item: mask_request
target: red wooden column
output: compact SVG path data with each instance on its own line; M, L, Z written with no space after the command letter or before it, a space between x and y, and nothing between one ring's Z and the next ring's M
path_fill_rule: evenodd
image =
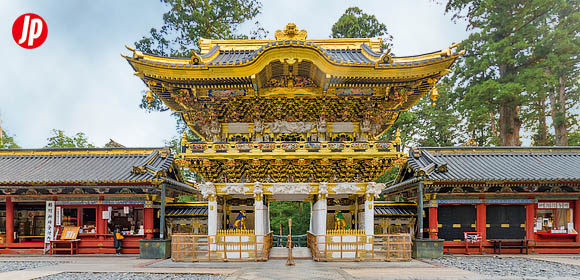
M526 239L531 241L535 240L534 225L535 227L535 204L531 203L526 205Z
M144 219L143 223L145 235L145 239L151 239L153 238L154 226L154 209L152 208L144 208Z
M486 241L486 205L482 203L478 203L480 204L476 204L476 216L477 214L476 221L476 231L481 233L482 237L482 241Z
M430 207L429 210L429 239L438 239L438 219L437 217L438 213L438 208L436 207Z
M575 228L577 232L580 232L580 199L578 199L575 201L574 220ZM576 242L580 242L580 234L577 234L575 238Z
M107 208L103 205L97 205L97 232L98 238L99 240L103 240L105 239L105 235L107 232L107 224L108 220L104 219L103 218L103 213L106 209Z
M5 205L6 205L6 227L5 225L6 231L6 244L10 244L14 243L14 205L12 201L11 197L7 197Z

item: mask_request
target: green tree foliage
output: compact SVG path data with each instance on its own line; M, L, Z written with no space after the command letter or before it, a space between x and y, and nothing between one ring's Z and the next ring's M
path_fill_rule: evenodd
M280 234L280 227L282 224L283 235L288 235L288 219L292 218L292 235L300 235L305 234L309 229L310 222L311 206L309 202L297 201L275 201L270 203L269 209L270 213L270 229L276 234Z
M551 8L547 14L538 24L536 28L538 36L537 40L533 43L531 52L537 61L531 73L536 74L530 81L529 85L535 86L539 94L535 99L545 112L549 111L555 135L553 141L555 145L564 146L568 145L568 135L572 126L576 124L578 114L573 112L580 102L579 78L580 68L580 1L574 0L570 1L560 0L550 2ZM545 105L547 99L549 106Z
M423 98L415 105L416 109L415 113L417 121L416 123L418 132L416 141L419 146L452 146L458 143L459 138L464 132L459 124L461 119L456 111L449 79L444 78L439 82L437 86L440 96L434 103L427 97Z
M0 132L0 149L17 149L21 148L20 146L15 143L13 136L9 136L7 132L6 131L2 129Z
M63 130L52 129L51 134L53 135L47 138L48 144L43 148L94 148L95 146L89 142L86 136L83 132L79 132L72 136L67 136Z
M190 57L192 49L198 50L198 42L201 38L216 39L241 39L249 36L237 33L240 25L253 19L261 12L261 3L257 0L160 0L171 9L163 15L164 24L159 30L152 28L149 36L145 36L139 41L135 43L136 48L147 53L164 56ZM256 23L257 29L251 32L250 39L266 37L267 32Z
M251 21L261 12L261 3L257 0L160 0L171 9L163 15L163 24L160 29L152 28L149 35L134 43L137 49L146 53L162 56L183 57L190 57L192 51L199 50L198 41L203 38L214 39L242 39L246 38L259 39L267 36L267 32L260 26L259 22L255 22L256 29L250 32L250 36L238 33L238 28L244 23ZM144 90L139 107L148 111L167 111L168 109L156 95L149 107ZM171 112L176 120L176 128L179 134L187 127L178 113Z
M349 7L332 27L332 31L331 38L363 38L382 37L382 49L387 50L391 48L392 41L393 37L388 32L386 25L379 22L375 16L364 13L359 7Z
M515 1L507 0L487 1L449 0L446 5L446 12L452 13L454 19L466 19L471 34L460 46L468 52L456 65L454 73L454 90L457 94L457 104L459 112L464 118L468 129L481 144L520 145L520 129L524 126L532 132L534 144L550 144L547 116L549 111L555 127L560 124L569 124L570 115L560 111L554 113L552 110L567 107L556 104L565 104L559 100L569 100L574 97L578 76L572 69L577 68L578 46L578 1L550 0ZM559 90L567 93L565 98L554 97ZM556 106L548 107L547 101ZM564 70L559 72L551 67ZM562 83L567 88L562 90ZM564 76L564 84L560 81Z

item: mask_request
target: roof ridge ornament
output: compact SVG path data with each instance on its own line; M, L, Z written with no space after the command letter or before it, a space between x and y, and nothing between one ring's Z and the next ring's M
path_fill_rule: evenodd
M305 30L300 30L297 28L295 23L289 23L285 26L285 30L276 30L275 33L275 37L277 41L291 40L295 40L302 41L306 40L307 35L307 31Z

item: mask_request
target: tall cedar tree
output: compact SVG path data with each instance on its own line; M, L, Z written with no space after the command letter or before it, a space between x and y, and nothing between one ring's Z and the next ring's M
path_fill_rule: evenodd
M537 0L523 1L501 0L478 0L474 1L462 0L448 0L445 11L453 14L453 19L465 19L468 24L468 30L473 31L467 40L460 46L468 52L455 67L454 76L457 87L455 89L459 94L458 108L467 118L468 128L475 133L483 128L483 138L490 139L485 142L507 146L521 145L520 134L522 123L520 111L530 100L530 95L534 92L526 92L527 76L521 74L536 66L538 58L533 56L531 47L539 35L536 29L539 23L546 19L554 10L554 4L559 0ZM492 140L495 135L499 135L498 144Z
M537 63L534 71L539 79L530 79L530 85L534 85L541 94L538 103L542 103L542 108L547 108L545 99L549 99L549 111L555 133L554 144L560 146L565 146L569 144L568 134L570 134L570 128L577 124L577 113L580 102L579 76L580 70L580 0L559 0L552 3L552 11L537 25L538 39L535 43L532 52L537 59ZM539 122L543 124L544 120Z
M365 38L382 37L382 47L383 51L389 50L391 47L393 37L388 32L386 25L379 22L375 16L364 13L359 7L349 7L332 27L331 38Z
M261 11L262 4L257 0L160 0L171 9L163 15L163 25L160 29L152 28L149 35L134 43L137 49L146 53L162 56L183 57L190 57L192 51L199 50L198 42L201 38L214 39L258 39L266 37L267 33L256 20L255 25L256 29L250 32L250 36L238 32L239 26L254 19ZM150 107L149 107L144 93L139 107L151 111L164 111L169 110L156 95ZM179 133L185 129L185 125L178 114L172 113L177 120L177 128Z

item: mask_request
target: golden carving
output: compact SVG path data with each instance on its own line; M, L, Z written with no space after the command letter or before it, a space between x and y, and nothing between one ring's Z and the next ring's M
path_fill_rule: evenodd
M275 37L277 41L292 40L298 40L302 41L306 40L307 35L307 31L305 30L301 30L297 29L296 24L292 23L288 23L285 28L284 30L277 30L275 33Z

